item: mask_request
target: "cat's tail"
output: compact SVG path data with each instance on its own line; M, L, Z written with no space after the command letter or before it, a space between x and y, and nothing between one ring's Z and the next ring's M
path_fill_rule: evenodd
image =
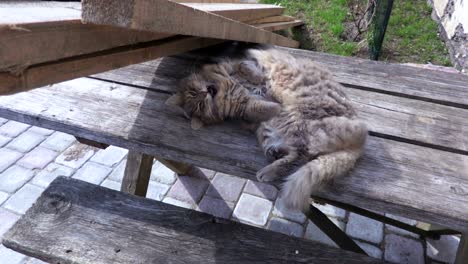
M308 204L311 193L321 187L325 183L337 177L344 175L352 169L361 155L361 149L343 150L320 156L304 165L288 177L282 188L282 199L287 208L299 209L305 212L308 210Z

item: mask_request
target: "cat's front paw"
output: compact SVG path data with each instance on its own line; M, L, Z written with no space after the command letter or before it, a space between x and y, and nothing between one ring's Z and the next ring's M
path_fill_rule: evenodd
M265 153L266 156L269 161L272 162L274 161L282 158L288 154L289 150L287 147L282 144L281 145L269 146Z
M276 180L278 178L277 167L271 164L258 171L256 175L257 179L261 182L265 182L272 181Z

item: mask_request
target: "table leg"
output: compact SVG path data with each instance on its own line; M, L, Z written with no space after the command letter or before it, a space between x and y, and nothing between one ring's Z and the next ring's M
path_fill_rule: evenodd
M120 191L145 197L146 195L150 178L153 161L153 157L148 155L133 151L129 151L123 179Z
M175 161L171 160L164 159L157 157L155 157L158 161L179 175L193 176L196 177L202 178L206 178L203 172L198 168L192 165Z
M455 264L464 264L468 263L468 233L463 233L461 237L460 243L458 248L456 257Z
M356 242L352 240L349 236L338 227L322 212L311 204L309 212L307 213L307 217L323 232L341 248L347 250L362 254L367 255L365 251L358 246Z

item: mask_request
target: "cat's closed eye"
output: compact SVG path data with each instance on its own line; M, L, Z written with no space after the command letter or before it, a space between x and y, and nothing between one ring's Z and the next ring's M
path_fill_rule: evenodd
M212 96L210 97L215 97L217 93L217 87L215 85L211 84L207 86L207 89L208 93Z

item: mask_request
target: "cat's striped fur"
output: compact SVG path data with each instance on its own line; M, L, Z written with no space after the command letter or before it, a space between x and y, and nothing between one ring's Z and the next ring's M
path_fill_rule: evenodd
M310 194L332 179L344 175L353 168L361 154L367 135L366 125L358 119L350 102L344 93L341 85L335 81L327 70L306 59L296 59L287 53L271 48L265 50L253 49L248 51L248 57L242 60L231 61L227 60L219 63L205 66L201 71L186 78L181 84L181 92L172 97L169 101L182 107L187 115L192 118L192 127L197 129L203 124L218 123L230 118L243 120L255 126L258 141L271 163L256 173L259 181L271 181L284 178L281 194L286 206L306 210Z

